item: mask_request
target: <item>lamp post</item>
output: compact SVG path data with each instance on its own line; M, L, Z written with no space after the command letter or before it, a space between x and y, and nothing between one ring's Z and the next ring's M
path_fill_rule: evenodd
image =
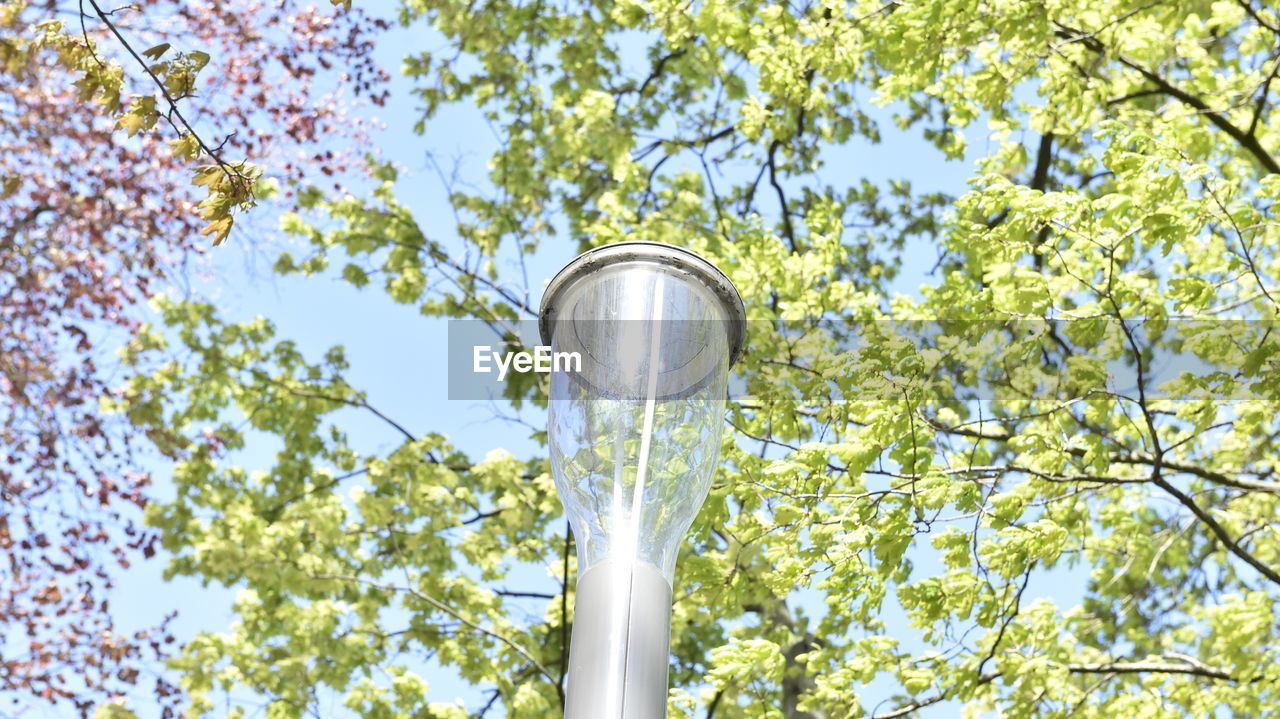
M552 279L543 298L539 321L542 340L556 352L577 352L581 365L551 371L548 440L555 483L577 540L579 574L568 673L565 719L663 719L666 707L672 583L678 549L707 494L717 460L722 431L728 369L744 348L745 312L737 289L714 265L689 250L655 242L624 242L598 247L574 259Z

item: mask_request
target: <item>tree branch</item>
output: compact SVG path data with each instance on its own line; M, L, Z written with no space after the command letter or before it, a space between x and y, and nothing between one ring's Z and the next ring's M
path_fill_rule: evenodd
M786 195L777 178L776 165L776 152L780 145L780 141L775 139L770 145L768 150L767 165L770 183L777 195L785 235L793 252L798 252L798 246L794 228L788 209Z
M1280 57L1277 57L1272 64L1272 69L1258 90L1258 97L1256 101L1252 118L1247 133L1251 137L1255 137L1258 124L1266 109L1266 102L1269 96L1269 90L1270 86L1280 71Z
M165 84L151 69L150 65L141 57L111 20L108 13L104 12L95 0L88 0L98 17L108 28L129 54L143 69L162 95L169 107L168 115L175 117L197 142L199 146L219 167L227 177L233 181L247 184L249 180L232 165L222 159L218 149L209 146L180 111L176 100L169 92Z
M569 661L570 625L567 612L568 608L569 564L571 541L571 523L566 518L565 535L562 563L562 590L560 596L561 624L560 639L561 643L560 670L557 686L558 695L563 708L566 701L565 686Z
M386 591L407 593L441 611L472 630L489 637L505 645L531 664L550 682L554 685L557 681L547 668L526 649L507 637L493 630L468 619L444 603L412 587L386 584L354 576L335 574L322 574L306 573L310 578L318 580L331 580L353 582Z
M1116 54L1114 58L1124 65L1136 71L1166 95L1176 99L1205 115L1214 125L1227 134L1252 155L1268 173L1280 173L1280 166L1255 137L1230 122L1224 115L1212 109L1199 97L1179 87L1141 63L1123 54ZM1059 29L1058 35L1070 42L1079 41L1095 53L1106 57L1107 47L1092 33L1077 30L1055 21Z
M1157 476L1153 480L1154 484L1172 496L1191 511L1197 518L1205 524L1230 552L1254 568L1273 583L1280 585L1280 573L1263 562L1241 547L1238 543L1216 519L1190 497L1161 477Z
M1256 682L1256 677L1241 679L1232 675L1226 670L1209 666L1189 658L1179 657L1182 661L1176 662L1147 661L1092 663L1069 663L1064 666L1070 674L1093 674L1118 675L1125 674L1178 674L1231 682ZM908 703L888 712L863 716L863 719L897 719L911 714L919 710L946 700L951 696L947 691L939 693ZM979 677L977 684L986 685L1003 675L997 671L984 674Z
M1077 674L1131 674L1140 673L1163 674L1181 674L1234 682L1238 680L1225 670L1198 663L1173 663L1149 661L1151 662L1117 662L1067 665L1069 672Z
M1236 0L1237 4L1241 6L1251 18L1261 26L1269 30L1280 36L1280 26L1274 25L1264 20L1261 16L1252 6L1249 0Z
M1196 476L1226 486L1249 491L1259 491L1280 494L1280 482L1271 482L1246 478L1238 474L1230 474L1213 470L1191 463L1164 458L1161 464L1163 468L1177 472ZM975 428L961 425L953 426L926 416L925 421L935 430L943 433L975 439L1004 442L1013 438L1014 434L1003 429L979 427ZM1149 452L1117 451L1110 454L1109 460L1114 463L1154 466L1156 459ZM1065 451L1077 457L1083 457L1087 450L1080 448L1069 448Z

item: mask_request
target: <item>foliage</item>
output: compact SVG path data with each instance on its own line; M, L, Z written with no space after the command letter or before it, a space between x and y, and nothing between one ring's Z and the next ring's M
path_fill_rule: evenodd
M503 144L490 162L492 193L458 189L452 195L460 241L489 258L536 252L558 233L580 248L628 238L671 241L710 256L740 287L754 323L741 373L758 400L731 403L721 469L678 567L670 706L673 717L900 717L946 701L1007 716L1266 716L1280 706L1276 604L1280 582L1273 320L1280 231L1272 217L1280 136L1269 112L1280 59L1280 14L1248 0L986 2L951 0L783 4L625 0L567 5L407 0L400 22L437 29L449 47L405 60L423 106L422 131L446 105L474 104L497 129ZM341 430L340 408L379 413L345 377L341 351L310 362L264 321L227 323L208 305L171 301L161 305L168 328L140 333L129 356L142 369L168 347L190 355L132 378L121 408L177 456L178 500L147 509L174 557L170 571L241 587L236 627L195 639L178 662L197 715L240 686L268 698L268 717L313 715L331 694L358 716L464 716L460 708L431 702L419 657L432 656L489 693L489 705L515 718L554 715L562 699L566 596L542 598L531 621L515 621L530 600L501 591L524 564L544 565L562 581L574 565L542 457L460 457L439 434L409 431L391 454L359 454ZM515 276L459 263L396 196L395 169L372 164L376 190L364 196L306 192L283 228L311 245L311 257L281 259L280 271L325 274L330 265L359 287L380 276L389 299L437 315L504 323L531 316ZM878 133L885 116L950 157L979 154L968 192L952 199L825 164ZM237 416L283 443L274 466L255 472L231 465L200 431L235 449L253 436L231 424ZM917 275L921 248L937 250L938 268L915 296L888 294L893 278ZM1171 352L1193 355L1207 371L1158 379L1156 361ZM1046 583L1076 583L1080 601L1041 597ZM888 320L926 322L935 331L903 335ZM890 614L900 613L918 635L888 633ZM1107 376L1118 366L1133 372L1132 387ZM986 152L968 146L985 129ZM539 402L531 385L517 399Z
M134 306L199 263L200 228L226 238L234 209L268 193L272 181L298 179L296 153L314 154L317 132L357 140L361 129L342 118L341 95L313 96L310 83L337 64L351 71L358 91L380 102L382 76L368 58L367 32L378 26L357 12L334 17L287 2L266 8L256 3L142 2L125 7L0 1L0 264L0 550L0 630L7 639L0 662L0 697L24 716L34 703L53 702L64 712L118 714L125 709L109 698L152 683L154 658L173 649L157 605L157 627L127 633L113 623L110 590L120 568L154 555L157 535L138 524L150 482L126 426L102 413L98 404L120 370L112 352L137 325ZM277 161L272 179L250 186L259 171L251 165L221 159L226 153ZM176 687L162 680L154 682L155 702L166 707L176 702ZM347 157L334 155L312 165L329 173Z

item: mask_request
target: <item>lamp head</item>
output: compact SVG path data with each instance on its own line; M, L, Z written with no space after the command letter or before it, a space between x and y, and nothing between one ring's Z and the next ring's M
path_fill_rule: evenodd
M549 446L556 485L578 539L580 573L606 559L651 564L670 582L679 545L706 496L719 452L728 369L742 352L745 336L745 310L735 287L714 265L689 250L654 242L624 242L595 248L573 260L552 279L542 300L540 333L553 352L576 352L581 359L580 368L552 367L549 415Z

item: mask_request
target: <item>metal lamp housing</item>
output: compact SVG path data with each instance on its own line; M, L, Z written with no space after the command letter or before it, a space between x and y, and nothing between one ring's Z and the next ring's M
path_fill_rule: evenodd
M718 460L728 369L743 349L746 312L733 284L713 265L689 250L653 242L624 242L596 248L571 261L548 285L539 315L542 339L555 353L574 352L582 361L576 368L554 367L550 378L549 441L553 478L577 539L579 571L566 715L570 719L660 719L665 713L672 578L679 547L706 496Z

